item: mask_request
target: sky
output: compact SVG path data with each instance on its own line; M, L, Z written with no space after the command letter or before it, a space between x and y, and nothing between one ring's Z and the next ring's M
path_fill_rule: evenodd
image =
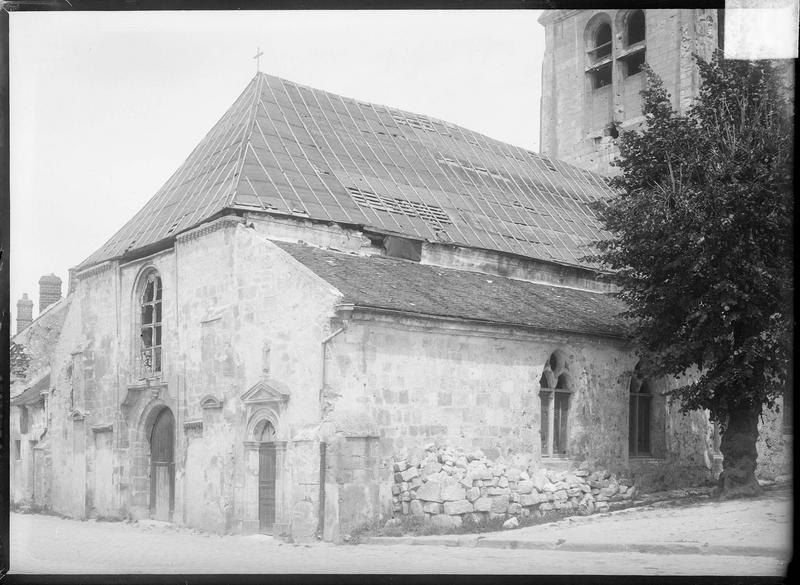
M544 29L536 20L541 11L394 11L278 12L209 12L11 12L10 17L11 237L11 291L12 331L16 331L16 302L25 291L34 302L34 318L38 313L38 279L49 272L61 277L66 295L69 268L80 263L107 240L151 198L244 89L256 72L255 51L262 50L261 71L334 93L439 118L537 152Z

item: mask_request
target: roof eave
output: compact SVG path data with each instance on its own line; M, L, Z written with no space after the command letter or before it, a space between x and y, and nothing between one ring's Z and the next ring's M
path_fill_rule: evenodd
M493 327L502 327L519 329L536 333L547 333L556 332L566 334L608 338L626 341L631 338L622 332L616 333L597 331L591 332L575 330L564 328L549 328L520 323L443 315L405 309L394 309L372 305L357 303L341 303L334 306L335 311L340 314L349 313L352 317L357 311L415 318L432 319L437 321L470 324L476 324Z

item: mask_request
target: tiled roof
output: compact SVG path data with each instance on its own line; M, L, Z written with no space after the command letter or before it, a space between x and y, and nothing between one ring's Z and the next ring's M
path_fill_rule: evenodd
M524 326L559 331L618 336L625 336L624 324L618 316L626 307L612 295L528 282L475 272L445 268L385 257L366 257L320 249L303 244L274 242L278 246L342 293L344 302L360 306Z
M35 404L42 400L41 392L48 390L50 385L50 369L35 379L19 394L10 399L10 405L14 406Z
M80 265L84 267L169 239L227 209L253 210L357 225L414 238L513 253L568 264L578 264L587 251L584 245L604 236L588 202L612 193L600 176L439 120L343 97L264 74L257 74L241 95L155 196L112 238Z

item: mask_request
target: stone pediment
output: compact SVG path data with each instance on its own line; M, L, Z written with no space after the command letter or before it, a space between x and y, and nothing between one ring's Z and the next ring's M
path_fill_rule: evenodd
M206 394L200 401L200 405L202 409L215 409L222 408L223 404L223 401L215 396L210 394Z
M276 403L283 404L287 402L290 396L288 389L278 381L271 379L266 379L258 382L239 397L246 404L250 405Z

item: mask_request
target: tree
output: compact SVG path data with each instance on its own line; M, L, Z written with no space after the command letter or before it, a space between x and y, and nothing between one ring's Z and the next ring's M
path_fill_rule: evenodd
M760 490L755 478L757 426L764 407L773 408L785 388L791 351L793 254L792 227L793 200L792 183L793 123L781 73L769 62L726 61L718 54L709 62L697 58L702 83L698 98L685 114L676 113L659 78L647 68L648 87L642 92L645 123L641 132L624 132L620 139L620 156L615 163L623 172L611 180L620 195L596 204L596 212L612 237L597 243L599 252L591 258L614 271L640 351L651 375L680 377L689 370L697 373L670 393L680 400L682 412L706 408L722 428L721 451L724 457L719 483L722 498L757 494Z
M24 378L27 374L30 358L26 352L24 345L11 341L10 346L10 373L15 377L20 378Z

